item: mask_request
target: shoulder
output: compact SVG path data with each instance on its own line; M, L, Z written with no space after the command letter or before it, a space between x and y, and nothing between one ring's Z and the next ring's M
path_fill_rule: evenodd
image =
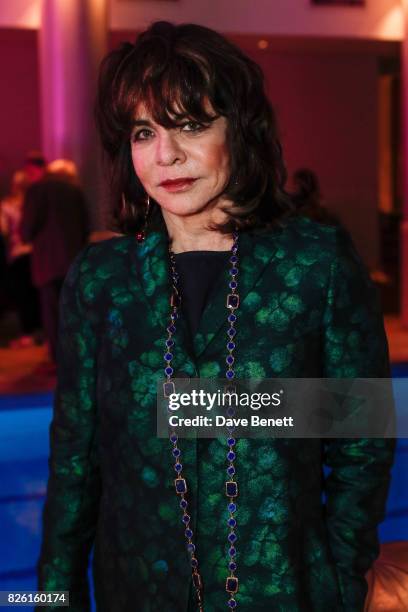
M278 277L285 287L293 291L307 291L311 299L327 299L327 292L347 287L352 289L354 296L365 288L369 289L372 284L367 269L356 250L349 232L340 225L329 225L303 217L289 217L273 228L264 231L256 237L253 249L255 259L267 264L265 272Z
M331 277L332 283L340 282L340 278L354 280L359 284L372 285L368 270L357 250L350 234L346 228L339 224L329 225L303 217L298 217L290 221L282 234L282 240L290 245L290 249L295 255L296 261L308 264L313 261Z
M273 227L254 231L255 248L262 247L277 253L278 257L287 261L292 260L300 262L324 264L333 261L341 251L346 251L354 248L350 235L342 226L325 224L302 216L291 216L282 220Z
M67 290L74 289L85 302L93 302L98 300L105 287L129 276L130 256L135 239L131 236L118 235L118 236L104 240L87 244L77 255L73 261L66 276L64 284Z
M38 182L31 184L27 189L25 193L25 200L31 200L35 199L37 195L41 193L43 188L43 181L38 181Z
M46 203L49 193L48 181L45 178L39 181L34 183L27 188L24 199L25 205L40 207Z
M323 247L331 248L335 247L338 237L339 232L346 231L338 226L324 224L306 217L300 216L292 216L282 221L281 224L279 235L281 241L293 246L294 249L306 249L311 245L319 245Z
M61 197L74 198L83 193L82 188L78 185L62 178L52 177L52 176L44 179L36 184L40 192L51 197Z
M84 267L101 267L111 266L112 262L118 263L129 255L135 240L133 236L118 234L111 237L101 240L94 241L87 244L78 255L82 261Z
M379 309L378 290L371 278L367 268L356 248L350 233L340 224L328 225L306 218L297 217L290 220L279 236L286 248L289 255L288 260L300 271L306 283L312 283L314 278L318 280L318 286L323 290L328 306L338 309L344 308L345 312L360 303L366 308Z
M89 243L80 251L75 260L76 266L82 273L87 272L93 273L107 277L114 271L118 272L123 266L127 265L135 241L134 236L118 235L107 239Z

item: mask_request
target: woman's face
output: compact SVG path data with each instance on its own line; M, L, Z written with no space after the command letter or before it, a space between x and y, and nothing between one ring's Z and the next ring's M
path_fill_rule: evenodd
M229 179L229 155L226 136L227 124L225 117L219 117L210 124L203 125L194 121L184 120L176 127L166 128L154 122L143 105L137 109L131 137L131 150L134 169L145 190L163 209L175 215L186 216L201 212L206 208L214 208L225 201L221 195Z

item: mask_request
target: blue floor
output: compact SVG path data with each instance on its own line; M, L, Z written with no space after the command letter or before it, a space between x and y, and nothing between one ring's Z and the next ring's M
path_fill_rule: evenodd
M47 457L49 445L48 431L51 418L53 393L19 396L4 396L0 398L0 480L1 484L0 501L0 591L15 590L36 590L35 564L37 560L41 536L41 516L45 493L48 470ZM388 499L386 520L381 524L379 531L381 542L408 540L408 439L398 439L396 459L393 467L391 488ZM408 377L408 363L393 366L393 375L395 379ZM24 607L30 612L34 608ZM8 611L15 608L1 608ZM403 398L406 404L408 398Z

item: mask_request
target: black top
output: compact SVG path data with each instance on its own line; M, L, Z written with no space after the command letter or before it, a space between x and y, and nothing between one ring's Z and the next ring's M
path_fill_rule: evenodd
M231 251L189 251L181 253L175 254L176 269L179 274L179 287L181 295L181 301L182 315L186 317L187 322L192 338L196 334L200 320L202 314L212 289L219 274L226 268Z

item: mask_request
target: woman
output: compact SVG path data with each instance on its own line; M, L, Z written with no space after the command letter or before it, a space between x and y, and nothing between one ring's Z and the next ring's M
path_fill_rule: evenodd
M286 176L273 112L265 95L260 68L219 34L197 25L174 25L160 22L106 57L100 73L97 115L103 145L110 158L117 219L124 236L88 246L77 259L67 277L62 294L58 381L51 435L51 470L44 517L44 538L39 564L40 588L70 590L72 610L88 611L87 562L94 542L93 575L98 611L214 612L223 609L299 611L362 610L367 589L364 575L378 553L376 526L383 518L394 446L392 441L365 439L286 439L192 440L164 440L156 437L156 383L164 378L171 383L176 377L250 377L389 376L387 345L374 290L347 236L340 230L290 215L293 205L284 188ZM239 484L239 497L225 495L225 479ZM322 474L323 462L333 469L326 482ZM236 452L236 459L226 462L226 452ZM323 489L328 499L321 503Z

